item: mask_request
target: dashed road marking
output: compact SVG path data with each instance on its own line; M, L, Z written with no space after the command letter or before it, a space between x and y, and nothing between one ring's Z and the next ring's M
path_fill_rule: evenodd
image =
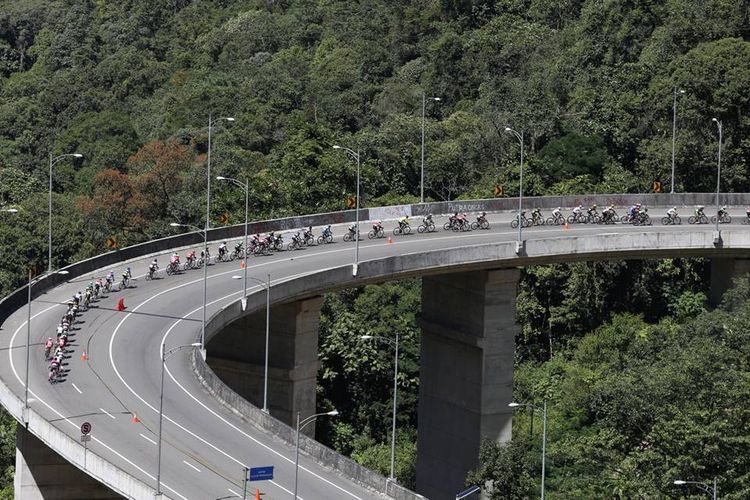
M141 437L155 445L157 444L156 441L155 441L141 433L140 434Z
M188 462L184 460L183 459L183 463L193 469L197 472L201 473L201 470L196 467Z

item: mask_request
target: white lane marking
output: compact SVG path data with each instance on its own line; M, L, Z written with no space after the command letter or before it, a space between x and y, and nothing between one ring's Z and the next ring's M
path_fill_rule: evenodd
M120 328L132 313L156 297L202 280L202 278L193 282L184 283L158 293L136 306L122 319L113 332L109 345L109 352L110 362L115 373L128 390L153 411L157 412L156 408L149 403L129 386L120 373L115 364L113 354L113 345ZM181 389L213 415L257 444L290 463L294 462L272 448L262 443L230 423L198 400L181 385L176 383ZM241 466L247 465L213 444L178 423L166 415L162 414L163 418L190 435ZM358 500L362 499L301 465L300 469L310 473L324 482L337 488ZM242 292L238 291L215 300L207 305L212 305ZM293 492L274 481L268 481L289 494ZM169 333L182 319L172 325L163 338L162 343ZM182 317L184 318L202 309L202 306ZM176 380L166 366L166 371L172 380ZM158 357L161 363L161 352Z
M92 435L92 440L152 480L155 480L155 477L114 449L96 437ZM10 340L8 349L10 366L13 373L19 383L24 387L24 383L17 371L14 363L12 354L15 341L18 334L26 324L25 320L14 332ZM66 417L56 409L39 397L29 388L29 393L34 399L38 401L59 417L59 420L64 421L71 425L77 432L80 426ZM31 320L42 314L62 304L55 304L33 315ZM189 500L184 496L163 482L162 485L184 500ZM102 457L103 460L107 460Z
M195 470L195 471L199 473L202 471L196 467L188 462L184 460L183 459L183 463L188 466Z
M80 394L82 394L82 391L74 384L76 383L71 383L72 387Z
M152 440L152 439L141 433L139 435L146 440L150 442L155 445L157 445L156 441Z
M116 419L117 418L105 410L101 408L98 409L101 411L112 419Z
M241 498L241 495L229 488L228 487L228 491L234 495L240 498Z
M11 368L17 380L23 388L24 384L15 367L12 354L13 348L18 332L25 326L26 322L24 321L13 334L10 341L9 358ZM152 479L154 479L154 477L121 454L100 440L94 437L93 440L98 443L141 472ZM319 255L351 251L351 248L342 249L328 250L295 257L299 260L305 258L310 258ZM37 398L40 402L56 414L63 420L66 421L77 429L78 425L66 418L42 399ZM283 263L285 260L290 261L295 258L288 258L258 263L253 267L258 267ZM62 304L55 304L33 315L32 319L37 317ZM417 243L419 240L415 240L409 241L399 241L393 243L400 244ZM170 372L170 376L181 389L194 399L194 397L188 393L186 389L178 384ZM432 238L432 240L445 239L451 239L458 236L454 234L449 237ZM186 498L165 484L164 486L182 498ZM463 235L465 237L481 236L488 233L477 233L479 234ZM548 232L556 231L554 229L546 230L537 230L533 233ZM291 461L274 450L269 448L269 450L285 459ZM217 273L214 277L232 273L235 271L230 271L225 273ZM510 234L516 231L502 231L498 234ZM665 226L664 229L669 228L677 230L678 226ZM196 283L202 281L199 279L192 282L185 283L185 285ZM374 245L368 245L364 248L373 247L378 248ZM30 394L36 397L36 394L29 390ZM278 485L276 485L288 492L290 491ZM110 345L110 359L111 357L111 343ZM154 408L146 403L148 407ZM652 226L655 230L657 226ZM638 228L642 230L647 228ZM209 411L213 412L206 407ZM586 229L582 227L581 229ZM250 439L255 439L250 437Z

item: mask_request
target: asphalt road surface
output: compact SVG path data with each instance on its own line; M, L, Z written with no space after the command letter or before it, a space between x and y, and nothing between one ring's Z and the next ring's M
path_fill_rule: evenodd
M32 320L30 362L30 406L77 441L83 421L91 422L93 429L89 449L146 483L156 486L158 419L161 345L166 344L166 349L195 342L200 335L202 308L202 270L193 270L167 277L162 268L155 280L147 281L144 276L150 257L128 263L136 279L128 289L108 293L80 315L73 330L62 377L57 383L49 384L43 344L46 337L56 337L54 328L67 308L63 303L95 277L102 277L112 268L118 281L126 264L87 274L43 294L32 302ZM294 448L241 420L210 396L201 386L190 368L187 349L180 350L167 359L164 392L164 423L161 476L165 495L176 499L242 498L242 467L275 466L275 480L249 484L252 493L259 486L266 500L291 498L294 480ZM412 218L412 235L392 237L393 222L386 222L386 233L393 239L361 240L359 256L361 262L395 255L515 240L518 232L509 225L512 214L489 215L490 229L456 233L441 230L446 218L436 218L437 233L416 234L416 227L421 218ZM341 241L346 228L337 225L335 243L249 259L248 275L263 281L269 272L273 282L353 261L355 244ZM299 478L299 497L306 500L379 498L383 496L301 455ZM26 308L20 309L3 324L0 342L9 359L0 366L0 376L14 393L23 397L23 379L25 371ZM688 226L685 212L682 226L662 226L658 220L650 227L588 225L546 226L524 229L524 238L528 239L591 234L654 231L713 231L714 225ZM231 279L242 272L238 261L210 265L208 272L208 315L241 297L242 280ZM118 313L115 303L123 297L127 310ZM741 212L735 211L732 227L739 227ZM168 263L168 254L157 256L162 267ZM660 219L664 211L652 209L651 216ZM249 291L260 287L249 280ZM362 222L363 235L370 225ZM215 256L218 244L210 245ZM226 242L231 250L235 240ZM134 413L141 422L133 423ZM183 261L186 250L179 251Z

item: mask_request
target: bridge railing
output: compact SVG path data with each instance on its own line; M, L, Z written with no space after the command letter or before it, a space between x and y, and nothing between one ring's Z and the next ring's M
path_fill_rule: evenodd
M203 240L202 232L192 232L154 240L115 250L66 266L67 275L53 274L39 280L32 290L32 297L37 297L52 287L95 270L153 254L165 252L172 249L201 244ZM611 204L621 207L642 203L648 206L692 206L699 205L710 206L715 203L715 193L677 193L673 194L614 194L525 197L522 204L526 207L537 207L547 209L558 207L589 206L593 204L604 206ZM396 218L404 215L449 214L456 212L496 212L517 210L518 198L493 198L495 199L466 200L367 208L360 209L360 221ZM248 223L248 234L287 230L313 226L319 226L348 223L356 220L354 210L315 214L252 222ZM0 300L0 323L4 322L10 314L26 303L27 293L25 285ZM244 233L243 223L209 230L208 241L242 237ZM731 206L750 206L750 193L721 193L722 203Z

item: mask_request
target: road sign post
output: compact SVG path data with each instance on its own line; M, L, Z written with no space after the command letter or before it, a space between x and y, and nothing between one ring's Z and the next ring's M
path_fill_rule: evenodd
M82 435L86 435L90 434L92 427L90 423L88 422L83 422L80 429Z

